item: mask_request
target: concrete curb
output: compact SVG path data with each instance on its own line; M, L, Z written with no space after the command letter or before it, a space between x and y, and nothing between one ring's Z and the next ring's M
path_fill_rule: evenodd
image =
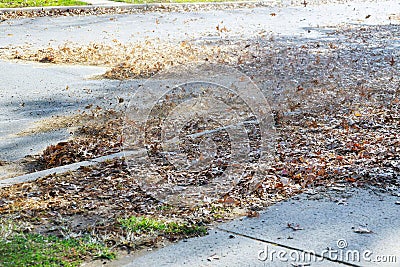
M0 188L16 184L25 182L34 181L42 177L53 174L61 174L69 171L73 171L85 166L91 166L96 165L103 162L117 158L122 158L128 156L138 156L146 154L146 149L133 150L135 151L130 150L119 152L85 161L75 163L63 166L53 168L24 175L6 179L0 181ZM199 133L188 135L188 137L198 137L207 134L211 132L215 132L225 129L234 127L240 124L236 124L234 125L230 125L226 127L222 127L212 130L204 131ZM252 123L255 121L250 121L248 122Z
M89 160L66 165L44 170L15 177L2 180L0 180L0 188L1 188L21 183L34 181L38 179L49 175L56 174L60 174L79 169L81 167L89 166L93 166L106 161L118 158L122 158L128 156L143 155L145 152L145 150L139 150L135 151L124 151L96 158Z
M113 2L117 4L95 5L97 4L78 6L59 6L37 7L15 8L0 8L0 14L9 13L27 12L38 11L62 11L85 10L89 10L97 8L107 9L136 10L159 9L169 8L176 7L181 7L220 6L238 6L255 5L255 4L268 6L275 5L279 2L277 1L272 0L268 1L246 1L224 2L209 2L187 3L162 3L140 4L121 4L118 2Z
M242 6L242 7L255 5L262 6L298 6L304 5L302 1L286 0L270 0L248 1L236 1L214 2L177 3L160 3L138 4L131 4L120 2L113 2L112 0L106 1L111 3L109 4L95 4L79 6L59 6L37 7L15 8L0 8L0 14L9 13L40 11L65 11L84 10L88 10L97 8L108 9L135 10L160 9L176 8L180 7L184 8L187 7L198 7L221 6ZM307 5L335 4L344 3L356 3L361 2L367 3L372 2L376 2L379 0L306 0Z

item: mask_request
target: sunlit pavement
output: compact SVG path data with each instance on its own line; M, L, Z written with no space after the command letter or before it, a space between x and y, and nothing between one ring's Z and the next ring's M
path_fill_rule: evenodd
M400 236L400 222L398 218L400 214L399 192L381 193L376 190L359 190L339 187L320 192L310 192L272 206L260 214L259 218L245 218L220 225L210 231L208 236L181 241L176 244L169 246L135 259L127 266L282 266L398 266L400 259L400 247L398 243Z

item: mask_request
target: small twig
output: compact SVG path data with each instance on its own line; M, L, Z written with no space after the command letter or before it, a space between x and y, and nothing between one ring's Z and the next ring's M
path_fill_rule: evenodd
M295 225L294 225L290 223L289 224L288 222L287 227L295 231L302 230L304 230L304 228L300 227L300 226L299 224Z

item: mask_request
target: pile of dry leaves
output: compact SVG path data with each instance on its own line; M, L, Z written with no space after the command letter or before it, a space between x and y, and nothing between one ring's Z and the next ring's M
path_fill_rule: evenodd
M86 122L85 124L79 127L74 133L74 137L67 141L58 143L58 144L49 146L37 157L39 166L46 169L50 168L74 163L114 153L121 151L123 139L122 134L124 115L111 109L107 110L98 108L89 113L87 113L79 119Z
M398 160L399 88L399 51L392 45L398 38L400 28L394 24L389 26L349 28L332 34L336 41L309 41L305 43L295 40L272 40L268 38L236 42L218 41L201 45L183 42L175 46L154 40L127 46L117 42L115 46L92 45L88 47L78 48L65 46L57 50L51 49L26 54L21 58L35 60L51 57L54 62L67 62L95 64L109 64L122 62L106 73L105 77L122 79L148 76L171 65L190 62L205 61L224 63L234 66L252 78L267 97L274 113L276 126L280 135L276 143L278 168L282 171L281 176L304 186L322 183L327 179L346 180L352 182L363 183L367 181L380 184L397 180ZM91 134L101 138L83 138L47 148L43 156L49 167L109 153L122 141L115 136L115 132L106 130L122 126L122 120L113 120L101 123L112 127L100 127ZM73 147L72 151L79 151L79 155L71 155L68 147ZM108 138L113 141L102 142ZM95 143L86 142L95 139ZM104 152L101 147L107 148Z
M175 240L184 236L171 234L167 236L141 235L132 235L121 228L116 219L132 216L147 216L168 221L174 221L191 225L205 226L215 222L228 220L240 215L257 216L257 211L267 204L288 197L286 190L278 189L261 190L251 193L243 193L240 187L234 188L230 195L226 195L219 200L194 207L184 206L172 206L155 199L139 187L134 172L130 172L125 162L120 160L113 160L94 167L84 167L75 172L66 173L61 175L51 175L33 182L25 183L3 188L0 192L0 213L2 218L9 219L17 218L21 222L28 222L32 231L63 236L78 236L87 233L95 235L108 244L133 247L145 245L154 245L159 241L164 239Z
M235 63L241 60L238 53L232 52L241 47L234 44L230 45L225 43L222 47L220 43L194 44L184 41L178 44L166 43L158 39L151 39L139 42L124 44L114 39L114 45L93 43L86 46L75 44L66 44L55 49L51 47L34 51L27 49L19 48L15 48L10 51L9 58L51 63L82 64L108 66L113 67L103 75L104 78L113 79L126 79L144 77L149 77L161 70L172 66L191 62L208 61L218 63Z
M138 5L107 7L72 7L32 9L25 9L5 10L0 12L0 22L11 19L29 18L36 17L42 17L73 16L84 16L114 14L142 14L146 12L193 12L210 10L248 8L276 5L278 3L256 2L237 2L233 1L230 3L199 3L193 4L189 3L185 4L179 4L163 3L148 5L146 4L142 5Z
M55 233L93 233L114 244L134 246L149 242L148 237L129 237L118 225L116 218L132 215L142 215L171 220L183 220L192 225L205 225L241 215L257 216L257 211L269 204L310 188L338 183L345 183L357 186L368 184L377 185L384 189L390 186L399 186L400 158L400 57L398 46L400 27L395 25L341 30L331 36L335 40L313 41L257 39L223 46L218 42L201 46L184 42L176 46L165 44L161 47L156 43L138 44L132 47L117 43L115 47L96 45L80 48L65 47L55 50L42 50L17 56L21 58L41 61L98 64L120 63L105 75L111 78L129 78L149 75L173 64L202 60L230 64L252 78L269 100L274 116L278 136L274 143L276 152L272 164L262 180L256 186L245 181L235 185L229 193L219 199L192 207L182 207L170 206L154 198L140 187L135 166L128 167L123 160L115 160L66 174L46 177L34 182L15 185L0 190L0 216L29 221L38 232ZM122 140L116 129L123 127L123 120L116 116L100 121L97 126L81 127L81 136L68 142L49 147L41 156L48 168L118 151ZM149 239L152 245L163 237L153 237Z

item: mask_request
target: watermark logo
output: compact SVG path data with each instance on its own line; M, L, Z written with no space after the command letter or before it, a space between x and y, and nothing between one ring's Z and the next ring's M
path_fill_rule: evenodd
M336 241L337 248L327 248L320 251L310 250L296 250L280 249L276 246L271 246L265 245L264 249L258 251L257 257L259 261L268 262L290 262L298 264L302 266L308 266L314 262L330 261L351 263L352 264L364 263L379 264L379 263L392 264L391 266L395 266L398 261L397 255L383 255L375 253L371 250L367 249L362 250L356 249L349 249L349 243L344 239L340 239Z
M339 239L337 242L337 246L339 249L343 249L348 247L348 244L346 240L344 239Z
M235 69L226 66L213 64L191 64L171 68L154 76L141 86L132 98L127 111L125 146L125 150L145 149L145 157L127 157L128 164L139 181L141 188L157 199L171 204L184 205L192 205L218 198L227 193L237 184L244 182L255 185L259 181L262 172L273 157L275 134L271 110L264 96L250 78Z

